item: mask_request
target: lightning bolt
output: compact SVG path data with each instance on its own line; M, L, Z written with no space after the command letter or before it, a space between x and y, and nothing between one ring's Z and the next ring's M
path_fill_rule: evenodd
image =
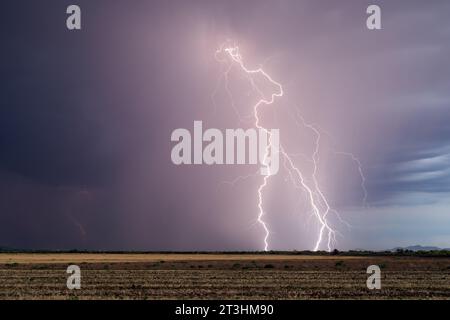
M366 179L363 171L363 167L360 160L353 154L348 152L336 151L335 154L349 157L356 165L361 179L361 188L363 191L363 206L367 208L368 207L367 200L368 194L366 186L365 187Z
M264 105L269 106L273 105L276 99L283 97L284 93L282 85L276 81L260 67L255 69L251 69L246 66L238 46L234 45L230 46L224 44L215 52L215 57L218 62L226 64L225 70L221 79L225 79L225 87L232 106L240 122L244 122L248 117L242 117L235 104L230 90L228 86L228 74L235 65L245 74L250 83L253 90L261 97L253 107L253 115L254 127L264 131L269 137L267 146L263 158L262 165L266 170L262 181L257 190L257 195L258 199L257 204L258 210L257 221L262 227L264 232L263 245L265 251L269 251L269 239L271 234L268 225L265 221L266 212L264 209L264 191L270 181L271 175L269 164L267 161L272 143L272 136L268 128L264 127L261 123L259 113L260 107ZM305 127L315 134L315 147L310 161L313 165L313 170L311 178L312 182L306 179L304 174L295 164L290 154L285 150L284 146L280 143L279 152L282 158L285 170L287 171L290 179L296 188L303 192L305 192L314 217L318 223L319 229L316 241L315 240L314 251L321 249L323 243L326 243L327 250L331 251L336 242L336 235L339 234L330 224L329 219L329 214L334 213L340 221L348 225L339 215L337 211L331 208L326 197L321 189L317 178L321 135L320 131L314 126L305 122L304 118L298 115L299 121L296 118L297 125ZM269 98L265 98L263 93L255 83L254 76L258 75L263 77L277 88L276 92L272 93ZM347 153L339 153L343 155L351 156L352 160L359 164L359 171L363 180L362 185L365 191L364 202L367 197L367 193L364 184L365 179L362 173L361 164L357 158L351 154ZM229 184L233 184L241 180L248 178L250 176L243 176L235 179ZM212 96L213 100L219 85L218 84ZM225 55L225 58L219 58Z
M368 192L366 186L366 176L365 178L363 167L361 162L357 156L350 152L340 151L334 151L334 154L346 157L356 164L356 165L361 182L360 185L363 192L362 203L363 207L368 208L367 200L368 196ZM296 118L297 117L302 121L302 125L308 128L314 132L316 136L316 144L315 151L313 156L313 160L308 160L314 163L315 167L313 168L317 169L317 166L315 164L314 158L318 157L319 145L320 145L321 133L320 131L324 131L327 136L333 140L331 134L316 126L312 124L307 123L301 115L297 108ZM341 219L338 212L332 209L331 210L335 212L338 217L343 223L348 225L348 223ZM301 154L297 154L294 156L301 156L308 161L305 155ZM296 122L298 126L301 126L294 116L292 117Z

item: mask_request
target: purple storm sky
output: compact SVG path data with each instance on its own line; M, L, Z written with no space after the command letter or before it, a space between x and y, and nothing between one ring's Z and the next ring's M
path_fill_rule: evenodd
M251 177L232 186L223 182L256 172L260 166L175 166L171 161L171 132L179 127L193 130L193 120L202 120L206 128L241 128L220 79L222 66L214 58L214 53L225 40L231 39L238 44L247 64L256 68L260 66L284 87L285 95L262 113L265 126L280 129L281 142L292 152L312 155L314 138L310 131L297 127L292 117L297 112L323 130L318 178L325 195L351 227L333 221L341 234L338 239L337 249L381 249L418 244L450 248L450 1L336 1L332 0L232 1L30 1L5 1L0 14L1 51L0 148L0 246L22 248L132 250L261 250L264 233L257 222L257 188L263 177ZM286 172L280 171L265 192L266 220L271 230L270 249L312 249L317 229L305 196L286 181ZM249 113L255 101L241 72L232 70L229 83L238 111ZM67 31L65 22L67 6L76 2L82 9L82 31ZM382 30L370 31L366 28L366 7L377 3L382 9ZM353 162L334 151L353 152L362 163L368 194L366 207L361 203L364 196L358 171ZM311 164L299 156L296 164L306 172L311 172Z

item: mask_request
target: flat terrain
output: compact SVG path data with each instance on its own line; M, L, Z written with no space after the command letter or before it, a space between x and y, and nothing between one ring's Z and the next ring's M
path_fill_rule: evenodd
M67 263L71 262L84 263L139 262L158 262L162 260L167 261L225 261L230 260L234 261L241 260L259 260L257 261L266 260L276 261L293 260L298 260L337 259L333 256L320 256L298 255L288 255L278 254L274 255L266 254L207 254L203 253L197 254L182 254L178 253L170 254L149 253L141 254L137 253L131 254L126 253L122 254L118 253L104 254L68 253L31 253L27 254L5 253L0 253L0 264L11 263ZM344 256L339 259L361 259L361 257L349 256Z
M19 254L0 254L0 299L388 299L450 299L450 258L419 257L339 256L246 254L70 254L63 253L45 254ZM69 264L76 264L80 266L82 275L81 290L68 290L66 286L67 274L66 269ZM366 286L367 275L366 268L373 264L380 266L382 273L382 290L368 290Z

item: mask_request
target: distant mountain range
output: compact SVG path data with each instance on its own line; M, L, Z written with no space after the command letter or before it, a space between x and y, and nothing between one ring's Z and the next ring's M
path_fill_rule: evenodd
M394 252L398 250L407 250L416 252L417 251L436 251L445 250L449 251L450 249L450 248L441 248L433 246L429 246L413 245L415 246L401 247L397 247L389 250L387 251L392 251Z

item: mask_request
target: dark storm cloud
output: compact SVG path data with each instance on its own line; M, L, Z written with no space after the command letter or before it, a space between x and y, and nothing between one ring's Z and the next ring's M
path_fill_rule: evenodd
M450 116L450 97L447 92L441 95L435 95L434 100L440 101L438 105L433 105L433 99L423 100L418 99L416 107L409 104L400 106L406 110L404 113L405 122L400 128L400 133L391 141L387 141L388 145L386 149L386 158L382 164L378 164L372 179L372 193L374 201L381 201L385 198L392 204L389 200L390 195L397 196L402 193L414 192L435 193L445 199L450 189L450 127L448 123ZM435 86L424 81L422 85L422 92L432 92ZM438 200L440 198L430 195L431 199ZM422 201L428 202L425 196ZM396 142L389 146L390 142Z
M39 182L60 185L100 184L109 180L111 175L111 167L114 161L114 150L108 150L101 141L101 121L96 113L99 104L103 103L95 72L95 61L89 50L83 49L90 42L76 34L69 35L56 25L64 22L64 2L59 2L55 5L27 1L23 2L8 2L2 12L2 34L3 48L1 53L2 69L2 96L0 114L0 168L22 175Z

